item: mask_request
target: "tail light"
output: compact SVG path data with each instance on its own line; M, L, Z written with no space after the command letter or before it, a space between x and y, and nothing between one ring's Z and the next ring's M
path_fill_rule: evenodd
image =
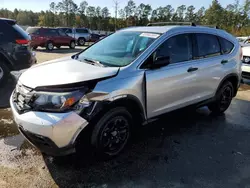
M25 39L17 39L16 42L17 44L24 45L29 45L30 41Z

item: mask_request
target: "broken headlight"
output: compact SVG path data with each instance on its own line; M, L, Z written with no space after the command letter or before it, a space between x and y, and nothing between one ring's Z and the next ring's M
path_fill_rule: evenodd
M58 93L54 92L39 92L35 94L35 98L32 103L32 107L36 110L46 111L59 112L67 111L68 110L73 109L74 106L84 97L85 93L85 91L78 90L78 91Z

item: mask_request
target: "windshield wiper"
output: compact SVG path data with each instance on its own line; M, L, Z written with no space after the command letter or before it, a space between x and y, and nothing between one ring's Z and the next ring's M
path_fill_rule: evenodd
M89 64L96 65L102 67L104 67L104 65L98 61L93 60L85 58L84 61L88 62Z

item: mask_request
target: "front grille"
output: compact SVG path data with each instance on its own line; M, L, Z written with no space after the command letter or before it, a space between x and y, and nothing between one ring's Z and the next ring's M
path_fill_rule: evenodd
M248 72L242 72L242 77L245 78L250 78L250 73Z
M33 96L32 89L29 88L18 84L13 94L13 102L14 102L19 113L29 111L31 108L30 103L32 99Z

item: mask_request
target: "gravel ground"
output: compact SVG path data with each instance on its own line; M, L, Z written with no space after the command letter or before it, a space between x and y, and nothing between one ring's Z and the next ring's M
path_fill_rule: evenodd
M12 119L10 110L8 108L0 109L0 187L11 187L28 188L39 187L43 188L66 187L64 188L107 187L172 187L176 188L189 187L216 187L221 188L250 187L250 151L249 147L250 139L250 87L247 83L241 86L237 96L233 101L228 111L223 116L215 117L211 115L207 108L203 108L199 109L195 112L186 109L167 114L165 117L141 129L139 134L135 136L130 145L124 153L115 159L108 161L101 161L96 159L89 150L83 147L83 155L74 155L57 159L43 155L29 144L24 139L18 132ZM14 82L10 79L5 89L0 92L0 96L5 95L5 99L1 97L0 105L8 107L8 96L12 87L14 87ZM62 56L59 52L48 53L37 50L37 56L40 62ZM69 55L66 51L63 55Z

